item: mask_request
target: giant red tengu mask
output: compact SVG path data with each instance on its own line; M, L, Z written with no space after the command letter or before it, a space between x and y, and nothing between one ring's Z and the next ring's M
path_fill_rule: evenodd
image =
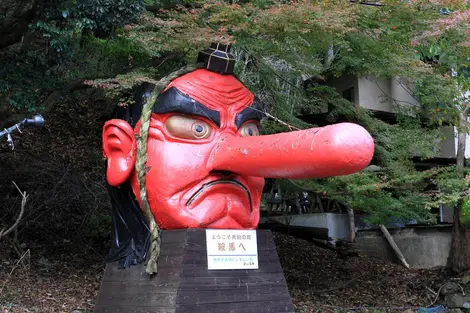
M264 181L263 177L276 178L311 178L350 174L361 170L369 164L373 154L374 146L372 138L364 128L356 124L344 123L318 128L271 135L259 135L259 122L263 116L262 109L256 97L233 75L221 74L205 69L198 69L172 81L156 100L151 117L147 147L147 163L146 184L149 206L160 229L201 228L256 229L259 219L259 210ZM124 120L113 119L107 122L103 129L103 147L107 162L106 176L109 185L117 187L129 181L138 202L139 188L135 172L136 152L136 137L139 133L140 123L132 127Z

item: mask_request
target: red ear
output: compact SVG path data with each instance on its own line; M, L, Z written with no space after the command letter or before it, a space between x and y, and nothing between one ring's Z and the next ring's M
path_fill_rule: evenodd
M113 119L105 123L103 127L102 139L103 143L103 151L104 155L107 159L107 167L106 176L108 183L112 186L118 186L127 181L134 168L136 159L135 150L136 152L136 141L132 127L125 121L117 119Z

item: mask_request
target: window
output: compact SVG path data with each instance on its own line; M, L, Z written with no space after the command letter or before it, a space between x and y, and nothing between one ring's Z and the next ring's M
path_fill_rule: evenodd
M350 87L342 92L342 94L343 98L351 102L352 103L354 103L354 87Z

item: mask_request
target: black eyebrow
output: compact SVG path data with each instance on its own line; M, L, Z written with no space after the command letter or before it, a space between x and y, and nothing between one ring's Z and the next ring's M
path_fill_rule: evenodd
M175 87L171 87L163 93L158 96L155 104L153 108L153 112L159 114L169 113L174 112L186 114L190 115L194 115L202 117L207 118L220 127L220 114L218 111L212 110L197 101L193 99L188 95L183 93Z
M256 120L261 121L264 117L263 106L260 100L256 97L255 98L251 106L248 107L243 110L236 116L235 121L237 128L241 128L242 124L249 120Z

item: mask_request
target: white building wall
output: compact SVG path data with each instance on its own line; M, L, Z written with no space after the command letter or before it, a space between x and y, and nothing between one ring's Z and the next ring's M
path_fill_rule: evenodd
M353 88L355 104L371 110L394 113L396 112L396 105L414 107L420 107L419 103L411 94L411 92L404 82L397 77L389 79L380 79L370 76L360 78L350 75L346 75L329 81L328 85L335 88L340 95L346 90ZM457 130L453 127L442 127L441 131L444 138L436 147L439 152L439 157L446 158L455 158L457 150ZM466 148L465 157L470 159L470 133L466 141ZM322 111L327 113L328 109L326 105ZM466 92L464 96L470 97L470 92Z
M448 126L444 127L440 127L442 128L440 130L443 137L443 140L439 142L439 143L436 148L438 149L439 153L438 157L447 158L454 158L456 155L456 151L455 140L456 140L454 132L454 127Z
M395 107L397 104L403 106L419 106L419 103L412 96L406 85L397 78L387 79L380 79L370 76L358 78L354 76L344 76L339 78L329 81L329 85L335 88L339 94L350 88L354 88L354 103L360 106L368 109L386 112L396 112Z
M438 145L436 148L439 149L439 157L446 158L455 158L457 154L458 144L458 135L457 128L452 126L441 127L441 132L444 138ZM468 134L466 139L465 158L470 158L470 134Z
M313 214L290 215L284 216L274 216L269 218L273 220L286 225L294 226L313 227L324 228L328 228L328 236L334 240L342 239L345 240L350 240L349 219L347 214L339 213L315 213Z
M335 79L328 81L328 85L336 89L337 92L341 95L346 90L353 88L354 92L354 101L352 101L356 104L360 103L359 93L359 89L360 87L358 83L358 78L355 76L350 75L346 75Z
M400 79L400 78L396 77L389 80L390 84L390 96L396 101L393 101L395 105L392 104L392 109L394 113L396 111L395 106L396 105L407 107L412 107L416 108L420 106L420 104L412 95L410 88Z
M358 103L360 106L368 109L387 112L393 112L393 111L390 99L390 80L387 79L383 80L379 80L373 77L363 77L358 79L359 102Z

